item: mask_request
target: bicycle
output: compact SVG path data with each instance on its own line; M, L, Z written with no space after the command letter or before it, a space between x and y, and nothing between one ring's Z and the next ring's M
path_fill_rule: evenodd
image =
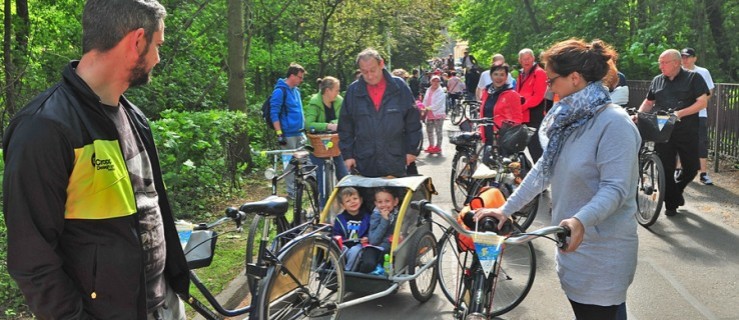
M499 151L497 139L493 139L493 144L483 147L480 134L476 132L471 133L463 133L450 138L450 142L456 145L456 152L452 162L451 183L451 198L456 211L460 211L474 197L487 188L493 187L499 189L506 199L510 196L520 182L533 167L522 151L516 152L504 157ZM537 196L523 208L512 216L513 220L522 230L526 230L534 221L537 213L540 197ZM491 118L468 119L471 124L479 126L490 126L495 125ZM478 165L482 159L482 166Z
M344 287L343 264L339 247L325 234L330 234L330 225L315 225L311 231L292 238L275 251L268 247L271 221L283 217L288 210L288 200L281 197L270 197L261 201L243 204L239 209L231 208L226 209L226 216L211 224L200 224L195 227L185 250L192 282L212 307L210 308L191 295L182 299L206 319L219 319L223 316L231 317L248 314L250 319L296 319L324 317L334 319L339 314L336 306L343 301ZM269 220L262 230L258 256L254 262L246 261L246 274L259 280L258 285L250 288L252 297L250 305L235 309L227 309L218 302L197 276L194 270L209 265L212 259L218 234L211 229L228 221L235 221L237 232L250 212ZM278 236L292 233L291 230L301 228L305 230L304 226L297 226Z
M276 232L282 235L293 227L301 226L305 227L306 223L311 222L319 215L319 205L317 187L317 181L313 175L316 165L309 164L308 151L312 148L305 146L300 148L286 150L250 151L256 155L273 155L273 166L265 171L265 177L271 181L271 193L273 197L277 197L277 184L292 172L295 176L294 184L295 192L295 197L293 201L293 218L291 222L284 214L275 218ZM246 263L254 262L254 248L257 231L263 228L265 224L260 215L256 215L251 222L247 236ZM271 243L270 247L273 251L277 250L289 240L286 234ZM281 175L276 173L280 157L291 165L291 169L284 171ZM247 282L251 289L256 283L256 279L247 275ZM292 231L294 236L298 234L297 229Z
M452 215L437 206L423 200L411 204L423 213L431 211L447 222L449 226L439 241L437 265L439 269L439 284L445 296L454 305L454 318L468 320L487 319L507 313L522 302L532 287L535 278L536 262L532 240L543 236L556 242L559 248L564 249L567 245L566 239L570 231L565 227L552 226L525 233L515 232L507 236L500 236L492 232L470 231L461 226ZM474 248L458 246L458 237L463 235L475 239ZM556 233L556 239L547 236Z
M457 102L451 110L450 121L455 125L460 125L464 119L475 119L479 118L479 114L480 102L476 100L468 100L458 99Z
M672 110L657 111L656 113L646 113L638 112L636 108L628 108L627 113L631 115L637 115L641 121L637 122L642 140L642 144L639 151L639 175L637 193L637 204L638 210L636 214L636 218L639 224L645 227L649 227L655 223L661 210L664 199L664 193L666 181L663 164L654 148L656 142L666 142L669 138L673 126L676 119ZM663 123L663 127L660 129L657 123L651 123L659 117ZM657 125L656 132L654 126Z

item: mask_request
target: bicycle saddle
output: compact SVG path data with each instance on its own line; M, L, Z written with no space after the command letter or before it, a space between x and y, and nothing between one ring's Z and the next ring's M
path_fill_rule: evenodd
M283 216L287 212L288 206L288 201L286 198L272 195L260 201L246 203L241 206L239 210L245 213L255 213L261 216L269 216L278 217Z

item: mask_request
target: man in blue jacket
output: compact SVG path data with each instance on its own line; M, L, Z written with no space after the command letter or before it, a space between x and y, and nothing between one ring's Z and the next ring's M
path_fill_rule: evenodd
M279 142L283 149L294 149L300 147L304 140L303 136L304 122L303 108L300 91L297 87L302 83L305 72L303 67L295 63L291 63L286 74L286 78L279 79L275 85L274 90L270 98L270 112L273 123ZM290 173L285 179L288 195L294 198L294 174ZM287 170L292 169L288 166Z
M394 176L399 177L407 176L406 166L415 160L419 152L418 146L421 138L421 125L414 97L403 79L391 75L384 67L384 61L375 49L366 49L357 56L357 63L362 76L348 87L341 110L338 130L340 139L340 147L347 169L351 171L356 170L363 176L372 177Z
M4 210L8 240L7 261L9 273L18 284L31 311L40 319L185 319L184 308L175 292L187 297L189 282L187 264L178 237L164 184L152 133L145 115L122 95L128 88L148 83L153 68L159 61L159 48L163 45L165 9L159 2L150 0L87 0L82 14L83 54L80 60L69 63L62 73L62 80L38 96L14 117L4 135L5 167L3 184Z

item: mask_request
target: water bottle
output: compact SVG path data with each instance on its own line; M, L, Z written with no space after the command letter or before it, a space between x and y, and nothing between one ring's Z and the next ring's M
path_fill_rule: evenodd
M392 271L392 265L390 261L390 256L389 254L385 254L384 257L383 267L385 271L385 275L386 274L390 275Z

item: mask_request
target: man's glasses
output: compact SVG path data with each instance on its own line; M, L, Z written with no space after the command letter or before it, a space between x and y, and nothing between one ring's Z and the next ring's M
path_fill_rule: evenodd
M546 82L548 86L551 86L553 82L557 79L561 77L562 76L558 75L557 76L550 78L547 79Z

